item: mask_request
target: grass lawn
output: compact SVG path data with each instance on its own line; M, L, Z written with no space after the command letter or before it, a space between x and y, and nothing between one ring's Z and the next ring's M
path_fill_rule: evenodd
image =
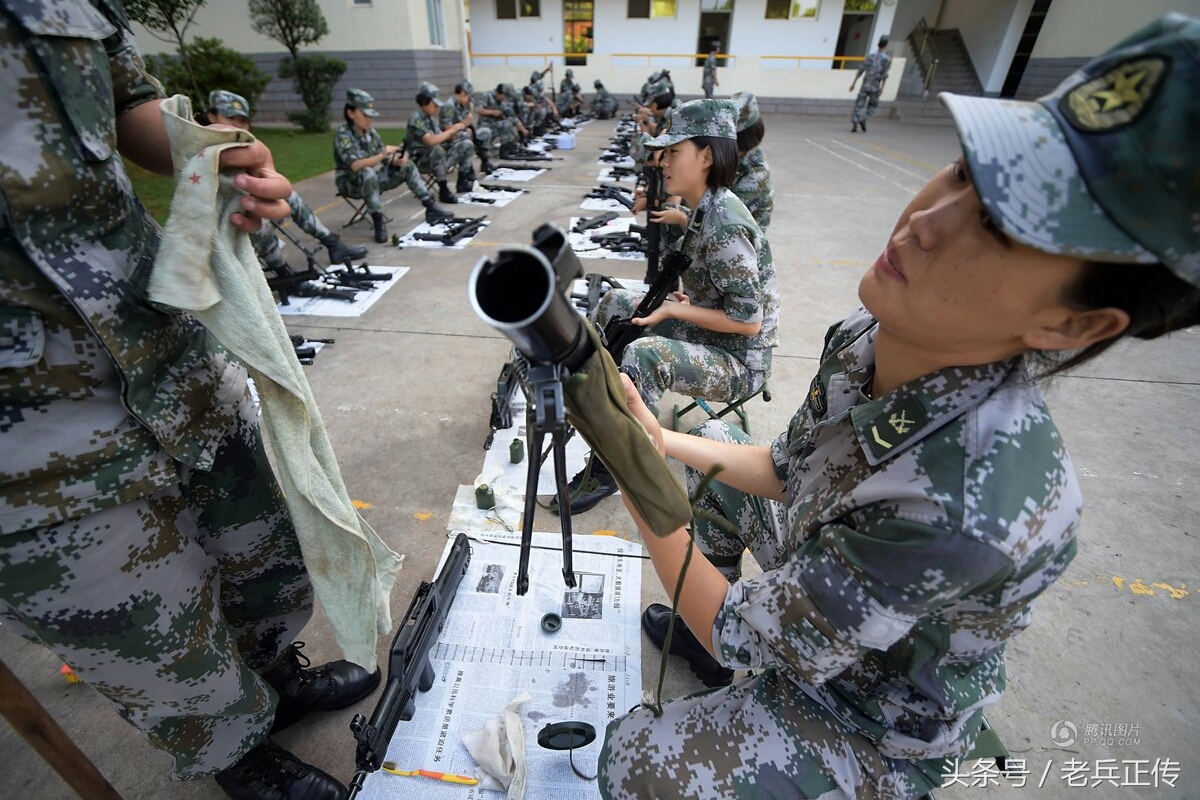
M271 149L277 169L295 183L334 168L332 150L333 130L323 133L307 133L293 129L260 128L254 134ZM125 160L134 189L151 214L162 224L166 219L174 186L170 178L148 172ZM406 133L402 128L378 128L383 140L388 143L400 143Z

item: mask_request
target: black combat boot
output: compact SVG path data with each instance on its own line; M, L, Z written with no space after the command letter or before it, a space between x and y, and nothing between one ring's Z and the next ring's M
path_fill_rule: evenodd
M615 479L601 460L593 454L590 458L589 464L572 478L567 487L571 514L575 515L584 513L592 508L604 498L618 492L618 487ZM549 502L549 510L555 514L559 513L556 496Z
M464 172L460 170L456 182L456 192L461 194L472 191L475 181L474 169L469 169Z
M495 167L487 157L483 157L481 160L481 169L482 173L486 175L492 173L495 169Z
M357 245L349 245L341 241L337 234L330 233L321 239L321 243L328 249L330 260L332 264L344 263L366 257L368 250L367 246Z
M374 240L378 243L385 243L387 240L387 233L383 212L371 212L371 217L374 227Z
M457 204L458 200L456 195L449 188L445 180L440 180L438 183L439 190L438 195L438 201L449 204Z
M312 711L327 711L345 708L357 702L372 692L379 684L381 676L379 669L370 674L362 667L343 660L335 661L314 669L309 669L310 660L300 652L304 642L294 642L262 675L263 679L277 691L279 698L272 733L282 730Z
M330 775L301 761L288 751L268 740L250 751L237 762L214 776L217 783L229 797L239 800L343 800L348 794L347 788Z
M508 142L501 145L499 153L501 158L510 158L517 152L518 148L517 144L514 142Z
M669 652L682 657L687 661L692 671L706 686L711 688L731 685L733 676L733 670L723 666L700 643L681 618L676 615ZM663 604L651 604L644 612L641 619L642 628L654 644L661 650L672 614L671 609Z
M435 202L432 196L428 195L421 201L426 210L425 217L427 223L434 223L440 220L454 217L452 213L439 207Z

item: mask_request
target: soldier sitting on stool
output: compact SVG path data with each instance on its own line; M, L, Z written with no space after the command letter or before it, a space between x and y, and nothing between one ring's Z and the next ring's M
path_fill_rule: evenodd
M368 249L361 245L347 245L340 240L337 234L331 232L307 205L299 194L293 191L287 200L291 213L291 218L303 230L321 242L328 250L331 263L341 263L365 257ZM207 119L210 124L220 124L250 130L249 104L242 96L226 90L215 90L209 93ZM252 243L259 258L269 267L278 268L287 266L281 255L282 244L267 225L250 234Z
M457 203L457 197L449 188L446 181L447 163L458 167L456 191L467 192L472 189L475 177L473 167L473 148L469 140L456 139L457 134L467 128L465 122L455 122L443 131L440 124L438 104L432 96L422 91L416 95L417 110L408 118L406 140L413 157L421 172L434 174L439 187L439 201L447 203Z

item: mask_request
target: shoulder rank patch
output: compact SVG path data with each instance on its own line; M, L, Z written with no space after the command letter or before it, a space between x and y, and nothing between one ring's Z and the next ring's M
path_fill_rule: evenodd
M1075 128L1089 133L1110 131L1133 122L1151 102L1167 68L1167 62L1164 58L1156 56L1136 59L1122 63L1104 74L1073 89L1060 100L1059 109Z
M864 429L866 443L876 459L883 459L905 444L927 424L928 416L922 405L915 398L905 398L892 405L888 411L868 420Z

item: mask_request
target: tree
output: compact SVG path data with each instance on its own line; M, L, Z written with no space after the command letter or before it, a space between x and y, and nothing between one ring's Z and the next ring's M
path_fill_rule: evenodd
M250 0L249 5L253 29L258 33L280 42L288 51L293 60L299 58L299 45L315 44L329 32L327 22L316 0Z
M182 64L189 78L194 93L199 96L200 90L186 52L185 39L187 30L193 22L195 16L207 0L125 0L124 5L127 14L131 20L140 24L159 40L175 44L179 52ZM170 34L170 37L160 36L159 33Z
M163 83L168 95L183 93L191 97L194 110L202 115L207 108L207 96L212 90L223 89L242 95L249 103L252 111L257 108L257 100L271 80L271 76L259 69L251 58L224 45L219 39L198 37L184 47L183 52L193 66L195 79L183 66L182 58L166 55L157 57L147 56L147 67Z
M317 0L249 0L253 30L280 43L289 51L289 57L281 61L279 71L280 77L292 79L307 108L302 112L289 112L288 117L308 132L319 132L327 130L330 118L329 105L332 99L332 88L345 71L346 63L337 58L323 55L301 56L299 50L301 44L316 44L328 31L328 26Z

